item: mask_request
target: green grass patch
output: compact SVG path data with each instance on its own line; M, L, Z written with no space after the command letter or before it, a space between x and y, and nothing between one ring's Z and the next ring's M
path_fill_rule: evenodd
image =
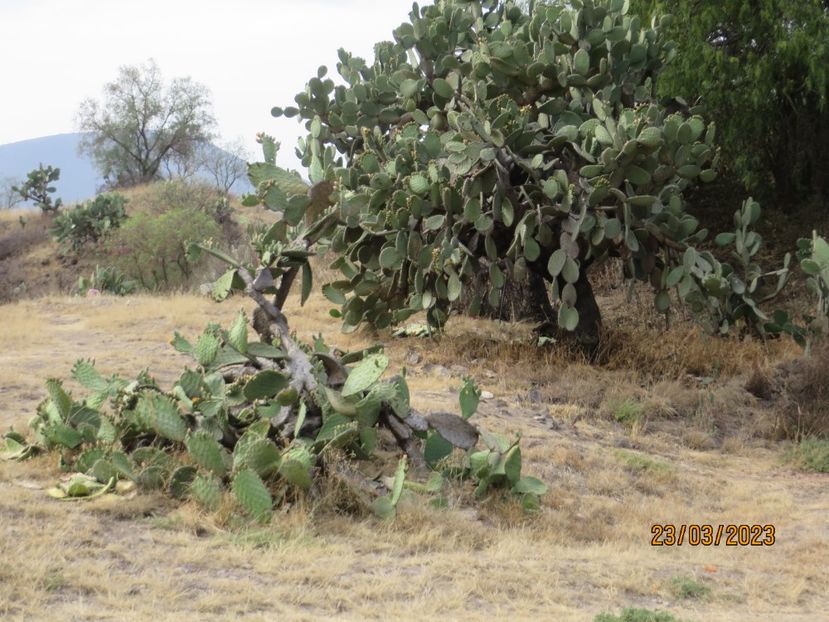
M624 610L618 615L607 613L601 613L594 618L594 622L681 622L670 613L652 611L647 609L629 608Z
M811 437L803 439L800 443L795 445L786 453L785 457L786 461L803 470L825 473L829 473L829 440L827 440Z
M674 473L674 469L672 465L649 457L641 453L624 450L617 450L615 453L616 457L630 470L641 473L647 473L661 475L670 475Z
M611 404L611 408L614 420L622 424L628 426L632 426L641 420L643 413L643 409L641 404L629 398Z
M711 592L710 588L698 581L686 576L678 576L671 579L671 591L675 598L680 599L702 599L707 597Z

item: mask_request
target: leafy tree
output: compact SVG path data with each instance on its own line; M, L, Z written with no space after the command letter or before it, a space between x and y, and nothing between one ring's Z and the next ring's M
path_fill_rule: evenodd
M116 81L106 84L104 101L88 99L81 104L78 116L78 123L81 130L87 133L81 145L81 150L93 158L109 187L127 186L159 180L166 164L176 158L191 158L199 144L209 139L214 125L209 94L206 87L187 78L177 78L166 86L155 62L151 60L143 66L122 66Z
M774 188L782 208L787 209L794 199L807 193L829 194L826 172L829 168L829 112L826 107L829 79L829 16L826 0L632 0L635 10L640 11L644 21L661 12L671 12L675 18L666 28L666 34L677 42L677 59L659 77L659 93L702 101L711 118L716 121L723 148L724 162L753 189Z
M52 195L56 190L55 186L49 185L59 180L61 169L50 166L44 167L41 162L38 168L28 173L26 182L19 186L13 186L12 190L20 195L24 201L32 201L45 213L56 213L62 204L62 199L53 200Z

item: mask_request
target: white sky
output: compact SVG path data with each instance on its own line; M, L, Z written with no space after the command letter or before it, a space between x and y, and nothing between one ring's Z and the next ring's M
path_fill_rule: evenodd
M337 49L341 47L371 61L374 42L392 39L392 30L407 19L413 0L0 0L0 84L4 85L0 103L0 144L77 130L74 119L81 101L88 97L101 98L103 85L117 77L118 66L139 64L154 57L166 79L189 76L211 89L218 130L224 140L242 139L253 157L261 154L254 135L261 130L277 137L282 143L279 161L286 166L298 166L293 153L297 138L305 132L296 119L272 118L270 107L293 105L293 98L323 63L329 67L329 75L336 75Z

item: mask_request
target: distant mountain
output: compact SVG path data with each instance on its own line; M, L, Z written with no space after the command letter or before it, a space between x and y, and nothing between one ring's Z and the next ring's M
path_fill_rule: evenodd
M25 180L28 172L37 168L40 163L60 168L60 178L56 184L56 197L60 197L66 205L93 198L103 182L91 160L78 154L78 147L83 135L79 133L67 133L0 145L0 180L7 177ZM235 183L232 192L240 194L250 191L251 187L246 178Z
M82 137L81 133L70 133L32 139L8 144L0 145L0 179L10 177L24 181L29 171L37 168L40 163L60 168L60 178L56 184L56 196L61 198L67 204L85 200L95 196L96 190L103 182L91 161L78 155L77 148Z

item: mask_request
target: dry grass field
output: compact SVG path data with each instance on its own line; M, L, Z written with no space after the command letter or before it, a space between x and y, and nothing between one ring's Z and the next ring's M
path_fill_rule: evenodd
M644 338L606 301L617 321L601 364L588 366L562 351L534 347L528 326L457 318L440 340L393 338L390 333L341 335L322 296L313 296L301 313L294 299L287 310L301 339L320 333L343 350L385 341L393 370L407 367L415 408L457 410L457 390L463 375L471 374L492 397L483 401L474 421L488 429L522 437L526 472L544 479L550 487L540 512L526 516L513 502L495 497L473 504L468 490L458 486L447 510L406 505L393 523L335 513L322 496L278 513L266 527L245 527L154 495L110 496L86 503L61 503L44 494L59 475L54 456L0 465L0 619L6 620L194 620L437 619L592 620L597 614L632 607L669 612L681 621L818 620L829 611L829 577L824 570L829 548L827 475L797 471L783 459L788 444L772 440L784 414L744 389L750 375L774 374L774 364L797 357L797 348L782 342L769 345L707 339L685 324ZM228 322L246 301L236 298L219 305L188 294L168 297L94 298L48 297L0 305L0 429L23 429L44 394L45 377L66 377L75 358L94 358L103 372L131 375L146 367L163 383L169 383L187 361L166 344L175 329L193 336L208 321ZM767 547L653 547L650 542L653 523L774 524L777 542Z

